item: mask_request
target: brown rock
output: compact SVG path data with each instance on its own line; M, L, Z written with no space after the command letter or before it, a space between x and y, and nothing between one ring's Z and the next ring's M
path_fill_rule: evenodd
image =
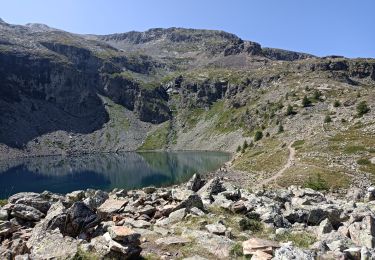
M110 217L116 213L120 212L125 206L128 202L125 200L119 200L111 199L107 199L97 210L98 215L102 218L106 218Z
M242 243L243 249L243 254L246 255L253 255L255 252L260 251L270 254L272 254L273 250L280 247L279 243L273 241L256 238L252 238Z

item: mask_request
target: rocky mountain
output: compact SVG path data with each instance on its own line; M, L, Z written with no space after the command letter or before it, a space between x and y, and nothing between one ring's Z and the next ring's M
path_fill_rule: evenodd
M348 59L340 56L318 57L302 53L263 47L257 43L245 40L227 32L178 28L161 29L105 35L77 35L39 24L13 25L0 21L0 151L2 158L41 155L164 149L222 150L234 153L231 171L251 173L241 175L250 183L262 181L265 185L307 185L324 179L326 188L341 188L353 183L358 186L370 184L374 170L374 112L375 59ZM277 172L281 178L273 178ZM302 178L292 177L298 173Z

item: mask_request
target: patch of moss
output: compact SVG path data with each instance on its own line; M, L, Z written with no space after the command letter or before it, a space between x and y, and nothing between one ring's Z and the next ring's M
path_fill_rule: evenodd
M5 199L0 199L0 207L1 207L7 204L9 202Z

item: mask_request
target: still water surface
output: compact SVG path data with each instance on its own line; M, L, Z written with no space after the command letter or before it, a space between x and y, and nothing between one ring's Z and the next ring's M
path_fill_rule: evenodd
M230 154L219 152L192 152L158 152L136 153L105 154L85 155L70 157L59 157L61 156L33 158L10 161L0 161L0 198L6 198L18 192L41 192L47 190L57 193L67 193L76 190L91 188L95 189L110 190L114 188L128 189L140 188L152 185L157 186L163 186L181 183L188 180L194 173L198 172L203 174L218 169L222 164L230 159Z

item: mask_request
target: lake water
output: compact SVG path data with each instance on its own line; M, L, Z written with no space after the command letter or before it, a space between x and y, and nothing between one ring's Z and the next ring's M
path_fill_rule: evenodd
M46 190L57 193L67 193L76 190L91 188L105 190L109 191L115 188L128 189L140 188L153 185L158 187L181 183L188 180L193 174L198 172L202 174L218 169L224 163L230 159L230 154L219 152L188 152L160 152L105 154L84 155L71 157L65 157L59 156L32 158L10 161L0 161L0 198L6 198L13 194L20 192L42 192Z

